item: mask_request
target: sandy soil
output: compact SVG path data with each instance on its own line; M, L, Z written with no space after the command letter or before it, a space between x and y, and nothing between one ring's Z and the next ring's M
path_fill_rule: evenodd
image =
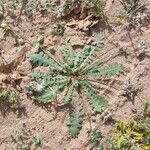
M12 31L4 37L0 38L0 85L2 88L6 88L10 90L15 90L19 92L21 105L25 108L20 111L18 115L4 104L0 104L0 150L15 150L16 142L12 141L12 136L22 135L23 139L20 143L26 144L33 140L33 136L39 136L41 139L41 146L37 149L44 150L90 150L88 135L91 126L94 127L98 126L104 137L110 137L114 128L114 123L112 122L105 124L101 118L107 112L111 112L116 121L121 120L126 122L135 115L132 110L136 109L138 114L142 113L143 101L150 98L150 51L142 54L137 50L139 42L143 40L149 49L150 41L150 24L148 24L149 19L139 27L135 27L134 29L128 29L124 26L117 26L113 25L111 30L101 21L92 20L90 25L90 21L88 18L80 19L75 16L69 16L62 19L57 19L55 14L51 12L46 15L41 15L40 11L33 14L34 18L29 18L23 14L20 15L21 6L17 6L17 10L11 10L4 4L5 11L4 16L1 20L9 23L11 27ZM100 32L104 33L105 37L105 43L103 48L97 55L95 59L106 61L107 63L112 62L117 62L123 64L126 68L124 73L119 76L114 77L108 80L107 86L101 87L100 93L108 98L110 106L101 114L94 115L90 113L90 122L86 115L84 119L82 128L78 138L72 139L68 133L67 123L69 119L69 112L68 108L54 108L54 106L44 107L43 105L39 105L33 102L26 94L26 87L31 81L29 76L32 71L37 69L30 64L26 59L29 55L35 51L35 44L40 28L44 28L44 48L47 53L51 53L51 49L55 51L55 57L60 59L59 49L62 43L62 36L54 37L50 34L53 26L58 23L63 25L65 29L63 36L70 38L71 45L78 51L86 44L90 42L95 35ZM134 103L126 98L127 97L119 96L122 90L128 82L130 80L137 92ZM113 19L112 14L120 13L121 6L116 2L112 3L112 1L108 0L106 6L107 13L110 20ZM26 40L25 39L25 44L21 46L17 43L16 39L22 32ZM34 150L34 144L30 144L30 149ZM116 45L120 45L123 50L119 49ZM87 27L89 31L84 31Z

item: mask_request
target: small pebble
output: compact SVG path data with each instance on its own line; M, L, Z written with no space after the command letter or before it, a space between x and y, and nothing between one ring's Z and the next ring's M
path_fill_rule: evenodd
M131 108L132 113L136 114L137 113L137 109L133 107L134 108Z

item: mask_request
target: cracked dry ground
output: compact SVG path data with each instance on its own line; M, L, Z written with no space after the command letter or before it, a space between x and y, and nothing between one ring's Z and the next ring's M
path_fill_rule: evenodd
M89 150L88 131L90 130L90 126L94 127L98 125L100 130L105 137L110 137L114 128L114 124L113 122L106 124L101 120L102 116L109 112L113 113L115 120L127 121L134 116L133 109L136 109L138 114L142 113L143 104L143 100L150 99L150 52L148 52L144 55L140 55L135 49L141 39L149 46L150 40L150 25L142 26L140 30L136 29L126 30L125 26L114 26L113 31L108 29L101 21L92 21L88 18L80 20L73 18L58 20L55 15L50 13L48 15L44 16L37 12L34 16L32 20L27 18L23 13L20 18L14 18L6 15L5 20L12 24L13 33L24 33L26 40L24 46L18 46L16 43L16 35L9 33L4 40L4 38L0 38L0 87L11 90L15 90L19 92L21 104L25 109L18 114L8 108L7 105L0 104L0 150L13 150L14 144L11 140L12 134L16 134L25 129L24 142L29 141L32 137L32 135L37 135L41 137L42 144L39 149L44 150ZM72 46L78 51L85 45L90 42L95 35L100 32L104 33L105 37L105 42L101 51L97 53L96 57L100 60L106 61L107 63L112 62L117 62L123 64L126 68L124 73L120 75L106 80L106 85L102 87L100 93L109 99L109 107L101 114L94 115L89 111L91 121L89 122L88 116L85 116L82 128L78 138L72 139L68 133L68 128L66 124L69 118L68 108L56 109L52 106L48 107L43 107L36 104L26 96L26 87L31 81L29 76L33 70L38 70L43 68L34 68L26 59L29 55L35 51L35 42L40 28L44 28L44 47L47 53L50 53L52 49L55 50L55 57L60 58L59 48L60 48L62 41L62 37L52 37L50 31L54 24L61 23L65 28L65 36L69 38ZM134 103L128 101L126 97L120 96L120 93L129 80L130 80L137 92ZM111 8L111 2L107 6L109 15L110 14L116 11ZM118 44L126 50L126 54L121 52L116 45ZM90 34L86 34L85 30L90 28ZM19 13L19 7L15 12L16 17ZM32 145L30 149L34 149Z

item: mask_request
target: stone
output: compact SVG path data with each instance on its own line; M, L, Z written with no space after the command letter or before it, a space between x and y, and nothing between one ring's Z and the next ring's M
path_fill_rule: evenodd
M136 114L137 113L137 109L134 107L132 107L131 110L132 113Z
M78 24L74 21L72 22L70 22L65 25L68 27L73 27L77 25Z
M93 21L90 17L86 17L88 18L85 18L85 20L82 20L78 22L78 28L83 31L85 32L90 30L89 29L93 27L94 26L99 23L98 19L97 21Z

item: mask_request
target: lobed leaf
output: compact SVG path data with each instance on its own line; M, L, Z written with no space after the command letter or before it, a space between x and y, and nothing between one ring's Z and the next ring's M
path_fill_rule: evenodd
M0 89L0 102L6 100L6 99L9 95L9 94L6 90Z
M74 138L77 137L78 133L79 134L81 127L81 125L83 117L83 113L80 111L75 111L71 113L70 116L70 121L68 125L69 127L69 131L70 135Z
M101 78L104 77L102 78L108 77L115 76L113 75L118 75L124 71L124 69L123 65L115 63L114 64L110 64L104 67L105 66L99 66L101 67L97 68L96 67L92 69L91 68L86 70L84 73L85 76L97 78Z
M99 95L94 95L96 96L92 95L91 98L90 103L92 107L95 112L100 112L108 106L108 101L103 97Z
M39 72L32 72L31 77L31 78L37 82L41 82L39 81L43 80L41 81L45 80L45 81L49 80L54 77L56 76L56 74L52 72L53 73Z
M90 44L92 45L86 45L83 50L83 53L77 55L76 59L75 60L75 66L79 66L79 68L84 68L87 64L91 62L92 58L95 54L95 52L99 50L99 47L100 49L103 43L103 36L100 34L99 33L97 38L95 38L95 40Z
M51 68L52 69L59 71L62 71L63 69L63 67L57 63L54 59L49 57L48 55L43 53L44 52L39 52L41 53L35 53L29 56L28 59L30 61L35 64L39 64L38 65L47 67L47 66Z
M74 66L74 62L76 55L75 51L73 50L70 44L66 41L65 40L63 47L60 49L63 57L64 62L68 64L67 65L71 67L73 64Z
M96 72L98 69L98 67L99 69L102 64L102 62L97 62L88 67L84 70L83 69L82 75L89 76L87 75L93 72Z
M74 95L75 89L75 85L71 85L72 86L68 87L68 90L65 96L64 97L64 104L68 104L71 100Z
M65 79L67 80L60 80L59 83L52 85L54 86L49 86L42 92L38 93L35 97L35 99L39 101L40 102L41 102L45 103L54 101L57 95L58 94L62 91L63 91L65 87L69 82L69 80Z
M108 104L107 100L103 97L98 95L98 93L94 86L92 84L85 80L80 80L79 83L90 96L91 98L90 103L94 111L99 112L100 112L105 108L109 105Z

